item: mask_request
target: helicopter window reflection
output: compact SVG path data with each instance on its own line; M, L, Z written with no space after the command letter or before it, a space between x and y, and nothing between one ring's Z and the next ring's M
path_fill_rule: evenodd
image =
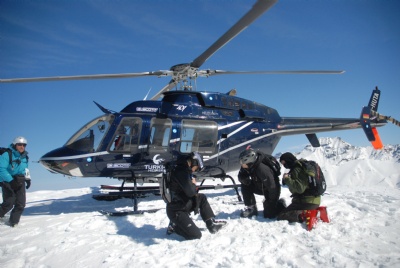
M105 115L95 119L88 123L72 136L67 142L65 146L71 149L83 152L90 153L95 152L108 130L114 118L114 115Z
M158 149L165 150L167 149L165 148L169 146L171 127L172 127L172 123L171 119L162 119L152 118L151 121L151 130L149 142L151 150L152 149Z
M125 117L121 121L117 129L115 136L113 140L114 141L111 150L117 151L130 152L138 146L140 138L140 127L142 124L140 118Z
M180 152L185 153L189 153L193 151L197 151L200 153L213 153L215 150L217 141L218 133L218 127L217 123L212 121L196 120L182 120L181 139Z

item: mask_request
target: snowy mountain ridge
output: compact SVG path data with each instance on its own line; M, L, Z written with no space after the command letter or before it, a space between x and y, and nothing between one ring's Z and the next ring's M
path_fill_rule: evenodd
M326 158L331 164L340 165L347 162L354 160L369 159L385 161L392 161L400 163L400 144L394 145L385 145L382 150L375 150L372 146L364 147L360 147L354 146L344 141L340 137L332 138L327 137L325 138L321 138L319 139L321 146L316 148L308 145L300 152L294 155L301 157L306 158L312 155L317 156L321 158Z
M316 161L321 166L329 187L329 185L359 185L368 186L382 184L396 188L400 188L400 145L387 145L381 150L374 150L372 146L364 147L353 146L337 137L335 138L319 138L321 147L315 148L308 144L301 152L293 153L297 158L303 158ZM275 155L278 159L283 152ZM367 177L373 179L365 180Z

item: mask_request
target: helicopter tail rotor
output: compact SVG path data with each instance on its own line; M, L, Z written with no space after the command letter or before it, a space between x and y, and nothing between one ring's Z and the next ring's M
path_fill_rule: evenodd
M389 116L382 115L377 112L381 91L376 87L373 91L371 97L369 101L368 106L363 107L360 118L360 123L368 139L371 143L375 149L383 149L383 144L376 128L377 127L371 127L371 121L389 121L395 125L400 127L400 122L397 120Z

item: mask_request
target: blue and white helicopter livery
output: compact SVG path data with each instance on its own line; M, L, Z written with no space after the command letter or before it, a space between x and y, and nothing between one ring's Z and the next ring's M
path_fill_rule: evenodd
M198 91L192 89L188 80L225 74L275 74L273 73L339 74L344 71L246 71L200 70L201 65L210 57L277 2L274 0L258 0L247 13L212 45L190 63L174 65L168 70L134 73L30 78L0 79L1 83L70 80L85 79L108 79L112 78L154 76L158 77L171 76L170 82L150 99L132 102L119 112L109 110L96 103L104 114L89 122L79 130L61 147L47 153L41 157L40 163L50 171L74 177L110 177L135 182L139 179L156 181L161 175L167 162L174 161L180 156L196 151L202 155L206 168L198 177L226 178L228 172L237 170L239 166L239 153L249 146L271 155L282 136L305 134L313 146L320 146L315 133L322 132L362 128L376 149L383 147L375 127L384 126L388 121L398 124L397 120L377 114L380 92L377 88L373 90L369 103L363 108L360 116L355 118L327 118L283 117L275 109L253 101L237 97L234 89L226 93ZM179 85L181 89L171 91Z

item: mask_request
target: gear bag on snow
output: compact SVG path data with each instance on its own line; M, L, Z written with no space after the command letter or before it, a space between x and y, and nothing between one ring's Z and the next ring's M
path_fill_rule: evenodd
M279 177L281 173L280 168L281 170L281 167L278 160L274 157L272 155L264 154L263 152L263 156L262 163L266 165L272 169L274 176Z
M308 188L305 192L306 195L310 195L317 196L322 195L326 190L326 183L323 172L322 171L320 167L315 161L303 159L300 159L299 161L304 169L308 175L308 180L309 186Z

